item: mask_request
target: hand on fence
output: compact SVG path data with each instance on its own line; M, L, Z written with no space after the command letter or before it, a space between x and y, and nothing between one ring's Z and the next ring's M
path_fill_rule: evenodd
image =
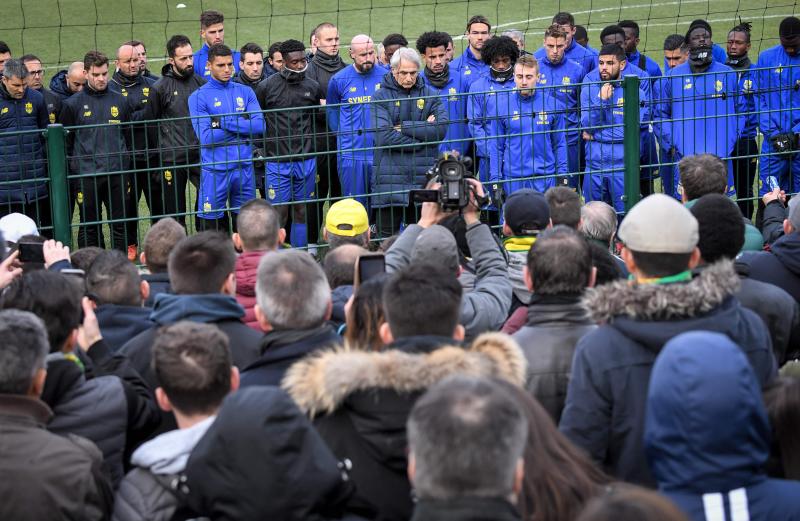
M17 260L19 254L18 250L11 254L4 260L0 264L0 289L3 289L10 285L15 279L21 275L23 271Z
M43 253L45 264L45 268L47 269L54 264L63 260L70 261L69 247L64 245L60 242L53 240L48 240L43 245Z
M102 339L98 321L94 309L94 303L87 297L83 297L82 301L82 305L84 317L82 325L78 329L78 335L77 340L80 347L84 352L89 350L89 348L97 342Z
M772 191L765 194L762 198L762 200L765 206L773 201L778 200L785 206L786 200L786 196L784 191L779 188Z

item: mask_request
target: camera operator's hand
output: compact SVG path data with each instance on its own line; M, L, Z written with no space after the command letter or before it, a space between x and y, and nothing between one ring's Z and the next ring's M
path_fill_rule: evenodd
M0 289L3 289L10 285L16 278L22 275L23 271L18 262L16 262L20 252L17 250L12 253L4 260L0 264Z
M777 200L781 202L785 207L786 199L785 192L779 188L772 191L765 194L762 198L762 200L765 206L773 201Z
M417 224L422 227L426 228L438 223L449 214L444 212L438 202L426 202L421 205L420 217ZM426 189L437 190L442 186L439 182L432 181L427 184Z
M102 339L98 321L94 309L94 303L87 297L82 297L82 305L84 316L83 324L78 328L78 336L77 340L80 347L84 352L88 351L91 346Z
M42 244L45 267L47 270L54 264L63 260L70 261L69 247L64 245L59 241L49 240Z
M485 197L485 191L480 181L473 178L468 178L467 181L471 188L469 197L471 202L463 209L462 214L465 222L468 226L479 221L480 215L480 207L476 199Z

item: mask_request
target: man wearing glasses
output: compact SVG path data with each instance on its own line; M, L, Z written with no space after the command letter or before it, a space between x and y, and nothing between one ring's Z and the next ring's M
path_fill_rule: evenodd
M43 86L43 78L44 72L41 60L36 56L32 54L26 54L20 58L28 71L28 75L26 79L28 88L39 92L44 98L47 109L49 123L52 124L56 122L61 108L61 99L54 93Z

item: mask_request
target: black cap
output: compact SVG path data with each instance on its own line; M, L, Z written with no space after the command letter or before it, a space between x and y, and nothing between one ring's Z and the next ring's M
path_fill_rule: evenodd
M523 189L515 192L508 197L503 207L505 222L515 235L527 236L534 235L548 227L550 219L550 208L544 195L531 189Z

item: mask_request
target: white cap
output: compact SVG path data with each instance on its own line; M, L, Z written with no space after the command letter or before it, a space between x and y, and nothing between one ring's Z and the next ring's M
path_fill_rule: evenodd
M16 243L22 237L28 235L39 235L36 223L29 217L20 213L12 213L0 218L0 231L5 241Z
M697 221L690 211L673 198L663 194L654 194L643 199L630 210L621 223L618 234L626 247L635 252L650 253L673 253L680 254L691 253L697 245L699 234Z

